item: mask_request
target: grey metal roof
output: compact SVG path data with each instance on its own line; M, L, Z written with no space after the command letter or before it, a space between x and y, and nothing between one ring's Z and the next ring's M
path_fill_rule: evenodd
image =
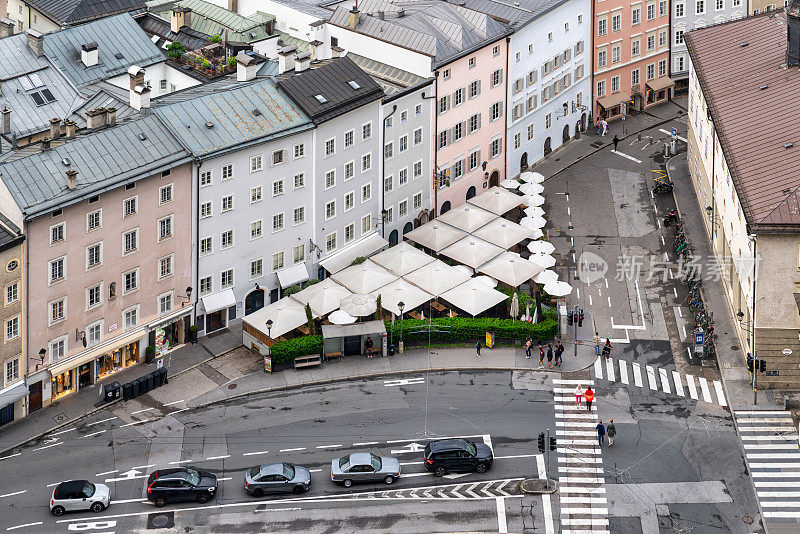
M125 73L130 66L135 65L145 68L150 65L165 61L163 53L129 14L122 14L45 35L44 40L44 52L51 61L62 70L73 83L80 87ZM98 65L86 68L82 62L80 52L81 44L98 42Z
M49 129L50 118L66 118L74 109L85 101L78 91L45 56L37 57L27 46L27 37L23 32L0 40L0 79L2 90L0 97L0 109L7 107L11 112L12 130L19 138Z
M24 235L22 235L19 228L4 215L0 212L0 251L3 251L24 241Z
M430 0L410 0L390 2L382 0L364 0L359 3L360 19L355 31L365 34L432 57L434 66L441 65L470 51L509 34L511 30L508 26L483 13L444 2L434 2ZM339 5L329 19L330 23L344 27L349 27L349 8ZM379 18L379 12L384 12L384 21Z
M141 0L25 0L30 4L53 20L60 24L85 22L102 18L116 14L129 12L143 7L145 3Z
M323 7L324 2L317 0L272 0L277 3L286 5L287 6L298 11L317 17L321 20L326 20L332 13L331 9Z
M118 124L125 121L139 113L136 109L130 106L128 98L122 98L117 94L102 89L98 86L89 86L93 89L99 89L95 94L82 105L74 110L73 114L68 118L76 122L77 128L82 129L87 126L86 111L99 108L107 108L112 107L116 108L116 117Z
M157 108L155 112L168 124L195 156L206 156L239 146L280 137L312 128L313 124L303 111L280 91L272 80L267 79L228 90L220 90L212 94Z
M291 73L279 79L278 86L311 117L316 124L324 122L381 98L384 93L380 86L348 57L342 57L325 63L317 67L298 73ZM349 83L354 80L361 88L355 89ZM318 95L322 96L325 101L319 101Z
M201 32L185 26L181 28L179 32L172 32L169 20L167 20L153 13L147 12L137 14L134 18L141 28L150 35L154 35L160 37L154 44L166 55L167 51L164 47L171 42L178 41L188 50L196 50L204 46L208 45L210 36Z
M28 219L49 210L78 201L88 195L95 194L150 175L161 170L190 161L190 156L171 132L157 117L151 115L140 120L99 131L34 155L0 164L0 176L23 212ZM78 170L77 180L78 186L73 190L67 189L66 170Z
M569 0L516 0L512 3L504 0L458 0L464 7L508 21L513 27L517 28L522 26L564 3Z
M425 78L382 62L370 59L351 52L348 52L345 56L351 59L363 70L373 78L373 80L381 86L387 96L392 96L407 89L430 80L430 78Z

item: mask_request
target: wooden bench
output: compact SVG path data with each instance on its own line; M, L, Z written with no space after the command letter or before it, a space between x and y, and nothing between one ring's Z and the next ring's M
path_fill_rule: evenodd
M294 359L294 368L296 369L300 368L320 365L322 362L320 355L315 354L313 355L299 356Z
M365 355L369 356L379 354L383 353L381 347L377 347L373 346L374 347L368 348L365 351Z
M341 351L337 352L333 352L325 353L325 360L330 360L334 358L341 359L342 355Z

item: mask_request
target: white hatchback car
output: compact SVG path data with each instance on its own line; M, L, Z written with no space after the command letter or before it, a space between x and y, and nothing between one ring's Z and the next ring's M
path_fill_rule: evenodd
M110 505L110 488L103 484L93 484L84 480L64 481L54 488L50 503L50 511L55 516L60 516L66 511L83 511L90 510L98 514Z

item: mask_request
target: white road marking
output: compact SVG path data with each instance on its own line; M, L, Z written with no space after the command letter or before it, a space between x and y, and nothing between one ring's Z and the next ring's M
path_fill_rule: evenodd
M255 455L266 454L269 452L265 450L266 451L259 451L253 452L243 453L243 456L250 456Z
M664 368L659 368L659 374L661 379L662 389L664 393L671 394L671 390L669 385L667 372Z
M727 406L727 404L722 384L719 380L714 380L713 382L717 395L718 401L721 406Z
M758 497L771 498L800 498L800 491L791 491L781 492L783 491L768 492L757 492ZM796 502L795 504L791 506L797 506Z
M507 524L504 497L496 497L496 505L498 520L498 532L502 534L503 533L508 533L508 529Z
M681 341L685 340L687 335L685 325L682 324L681 326L682 330L682 334Z
M172 402L164 404L162 405L165 407L170 406L181 403L181 402L185 402L185 400L180 400Z
M677 291L675 287L673 287L673 289L674 295L676 299L678 298Z
M712 400L707 380L703 377L699 377L700 384L703 396L705 402L712 402Z
M613 361L610 357L606 361L606 367L608 379L610 381L615 381L615 374L614 370Z
M193 461L191 460L183 460L181 461L172 461L168 463L171 465L178 465L186 463L190 463Z
M343 446L342 444L335 444L333 445L326 445L318 446L315 448L320 449L335 448L339 448Z
M688 386L690 397L694 400L698 400L698 396L696 388L694 381L694 376L691 374L686 374L687 388Z
M0 458L0 461L15 457L21 455L21 453L16 453L14 454L13 454Z
M73 427L71 428L54 433L50 434L50 436L55 436L59 435L72 431L77 430L75 429L77 428Z
M542 494L542 503L546 534L554 534L554 528L550 498L550 494ZM546 479L547 477L545 466L544 458L542 454L536 455L537 459L537 467L540 480L541 479Z
M620 381L624 384L629 384L629 381L627 367L627 362L622 360L618 360L619 364L620 376Z
M83 436L80 438L78 439L83 439L93 437L104 433L108 430L106 429L99 431Z
M112 471L108 471L100 473L95 474L97 477L111 474L116 473L120 470L110 470Z
M596 378L601 379L603 378L602 365L602 361L600 357L599 357L595 360L594 365L594 370Z
M612 307L610 299L610 296L607 296L608 306L610 308Z
M147 408L131 412L131 415L133 415L144 412L156 409L151 407L149 408Z
M634 384L638 387L642 387L643 385L642 381L640 364L632 361L632 366L634 378Z
M18 529L31 526L35 526L43 524L43 522L39 521L41 522L36 522L19 525L7 528L6 530L9 531Z
M743 449L753 449L764 450L768 449L773 450L797 450L797 444L786 443L770 444L755 444L743 443Z
M59 443L55 443L41 447L34 449L33 450L33 451L37 451L42 450L63 444L63 442L57 442Z
M555 378L551 380L554 384L569 385L594 385L594 381L590 380L566 379Z
M734 412L737 416L742 415L777 415L788 416L787 411L781 410L765 410L761 411L759 410L755 411L743 410L738 410Z
M638 159L624 153L616 151L617 150L612 150L611 152L626 158L633 161L637 163L642 163L642 161Z
M662 246L663 246L667 245L665 244L665 240L663 235L661 235L660 238L662 242Z
M120 428L130 426L139 424L146 423L150 421L149 419L145 419L145 420L131 422L121 426Z
M323 470L321 469L309 469L309 472L320 472Z
M138 498L140 499L133 498L135 499L114 500L109 503L112 504L121 504L137 502L146 502L147 500L148 499Z
M592 296L591 294L588 295L589 299L589 302L590 306L593 305Z
M168 414L168 415L172 415L192 409L188 407L182 409L173 411Z
M652 391L658 391L658 388L656 378L655 371L650 365L645 365L647 373L649 388Z
M661 223L660 219L656 218L657 224L659 231L661 228ZM662 237L663 239L663 236Z
M218 456L215 456L206 458L207 461L215 460L226 459L230 457L230 455L222 455Z
M306 447L300 447L298 448L294 448L282 449L278 451L280 452L290 452L301 451L306 450Z
M797 482L775 481L754 481L753 483L755 487L766 487L770 488L777 487L787 487L796 488L798 484Z
M379 443L380 442L374 441L372 442L367 442L353 443L354 448L355 447L371 445L375 445Z
M117 419L117 417L110 417L112 418L105 419L87 424L86 426L91 426L99 424L113 420Z
M684 392L680 374L673 370L672 373L674 386L675 384L676 394L684 398Z
M22 490L16 492L0 495L0 498L8 497L25 493L28 491L26 490Z
M418 377L414 378L402 379L388 380L384 380L384 386L387 387L403 386L408 385L419 384L424 383L425 380L424 377Z
M223 478L219 478L216 480L220 481L223 481L232 480L232 477L224 477Z
M671 136L672 134L672 132L664 129L659 129L660 132ZM678 135L679 136L676 136L677 139L682 141L685 143L689 142L687 140L687 139Z

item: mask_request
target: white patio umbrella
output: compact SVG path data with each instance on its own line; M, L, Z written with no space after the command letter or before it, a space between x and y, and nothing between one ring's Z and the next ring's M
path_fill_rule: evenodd
M467 201L471 205L477 206L494 214L501 215L517 207L521 204L521 197L514 193L512 193L501 187L493 187L488 190Z
M351 291L339 284L331 278L327 278L296 293L291 297L304 305L308 303L316 315L323 316L339 308L341 300L351 294Z
M520 186L520 182L519 181L510 179L507 179L500 183L500 186L505 188L508 189L516 189Z
M512 319L516 319L519 315L519 298L517 293L515 292L513 295L511 304L510 309L510 315Z
M475 273L474 269L465 265L456 265L452 268L466 274L470 277Z
M565 296L571 293L572 289L571 285L565 282L561 281L556 281L544 285L544 291L549 294L553 296L560 297Z
M538 265L545 269L552 267L557 263L554 257L550 255L533 254L529 257L529 261Z
M446 213L439 216L437 220L441 223L445 223L469 233L474 231L488 223L497 217L497 215L470 203L466 203L452 209ZM476 197L470 200L475 201Z
M523 217L520 221L520 225L527 228L532 229L540 229L545 226L547 221L542 217Z
M434 296L403 279L399 279L374 291L372 294L376 297L380 294L382 307L399 316L401 312L397 303L404 302L403 312L408 312L431 300Z
M520 179L528 183L541 183L546 179L543 175L537 172L524 172L520 175Z
M505 300L508 296L473 278L442 294L441 298L456 307L474 316Z
M467 235L466 232L443 223L438 220L434 220L404 235L404 237L436 252L438 252Z
M439 296L446 291L464 282L470 278L472 274L472 270L465 266L461 266L453 267L448 265L440 260L436 260L404 276L405 280L415 285L425 291L435 296ZM457 267L464 267L470 271L465 272Z
M556 282L558 279L558 274L550 269L547 269L542 271L534 277L534 282L545 285L549 283Z
M497 280L489 276L485 275L481 275L474 277L474 279L486 284L488 287L495 288L498 284Z
M290 297L285 297L277 301L264 307L257 311L245 317L246 322L268 335L273 339L275 339L285 334L306 323L307 319L304 305ZM269 320L273 321L269 330L265 324Z
M375 313L377 306L376 297L372 295L358 294L353 294L341 300L340 306L342 311L351 316L358 317L363 317Z
M468 236L441 251L440 254L451 258L459 262L475 269L504 252L504 249L474 236Z
M434 257L430 256L407 242L403 242L380 253L370 258L372 261L398 276L402 276L434 261Z
M519 191L526 195L534 195L543 193L544 187L540 184L530 183L526 183L519 187Z
M333 312L328 316L328 320L333 324L341 325L354 323L357 319L344 311L340 309Z
M332 275L331 278L354 293L361 294L366 294L399 278L369 259L360 264L349 267Z
M541 206L546 202L543 196L537 194L535 195L526 195L521 197L521 203L526 206Z
M533 254L550 254L555 251L555 247L549 241L531 241L527 246L528 250Z
M515 223L506 219L498 218L474 232L473 235L503 248L508 249L516 245L526 239L531 238L534 232L530 229Z
M543 231L540 229L533 229L533 234L532 239L537 240L537 239L541 239L544 235Z
M524 209L523 212L526 216L530 217L537 216L543 216L545 212L544 211L541 207L535 206L531 206Z
M513 287L518 287L522 284L527 282L537 274L543 270L544 268L523 258L518 254L511 252L505 252L492 260L478 269L478 272L488 275Z

